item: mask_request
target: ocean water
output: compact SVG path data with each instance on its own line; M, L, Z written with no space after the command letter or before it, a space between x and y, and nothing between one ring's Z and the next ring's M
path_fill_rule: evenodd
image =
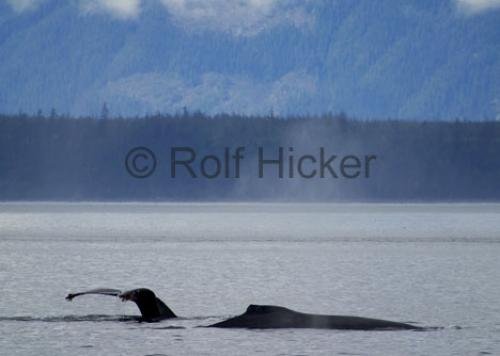
M253 355L500 355L500 205L496 204L341 204L181 204L12 203L0 205L0 355ZM273 304L313 313L358 315L443 327L432 331L347 331L299 329L261 330L198 328L244 312L248 304ZM126 289L149 287L182 318L155 323L139 323L127 317L139 314L135 305L108 296L83 296L69 303L63 299L67 293L99 287Z

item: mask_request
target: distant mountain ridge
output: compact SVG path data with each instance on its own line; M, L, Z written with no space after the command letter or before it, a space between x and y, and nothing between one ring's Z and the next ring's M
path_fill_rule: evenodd
M193 5L165 0L126 2L136 7L110 8L104 0L90 2L46 0L31 8L12 7L13 1L0 0L0 111L8 113L56 110L74 115L98 115L105 101L113 115L139 115L158 112L202 111L207 113L230 112L253 114L301 115L344 111L353 116L365 118L469 119L500 118L500 14L498 8L472 14L462 11L455 0L438 1L416 0L397 2L391 0L327 1L267 1L258 6L242 1L238 7L227 8L236 2L208 1L193 10Z

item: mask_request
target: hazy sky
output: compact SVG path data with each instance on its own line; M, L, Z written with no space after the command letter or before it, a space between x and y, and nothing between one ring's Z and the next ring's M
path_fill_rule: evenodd
M310 0L170 0L74 0L84 14L107 14L117 19L126 20L133 20L139 17L141 10L141 5L148 1L159 1L171 15L181 24L191 29L206 28L227 32L237 36L252 36L264 30L272 28L283 23L300 28L314 23L314 17L304 8ZM500 0L447 0L455 3L456 9L467 15L475 15L493 9L500 8ZM31 11L37 8L39 4L49 0L0 0L7 1L16 12Z
M231 0L76 0L79 4L82 10L87 13L105 12L119 18L127 19L137 17L140 13L142 3L146 1L158 1L163 4L170 13L185 20L214 20L223 15L231 14L235 18L246 22L245 18L249 18L253 21L258 21L264 18L272 18L279 15L293 20L301 17L295 12L289 12L290 9L300 10L303 4L312 0L241 0L237 1ZM456 3L458 8L471 13L478 13L500 7L500 0L448 0ZM34 9L41 3L48 0L2 0L8 2L14 10L20 12Z
M312 23L313 19L305 10L303 6L312 0L242 0L238 1L230 0L74 0L84 14L108 14L116 18L124 20L133 20L141 14L141 5L148 1L157 1L162 4L169 13L182 24L187 24L191 27L202 26L217 30L227 31L236 35L253 35L264 29L270 28L284 22L298 27ZM7 1L16 12L32 11L41 3L49 0L0 0Z

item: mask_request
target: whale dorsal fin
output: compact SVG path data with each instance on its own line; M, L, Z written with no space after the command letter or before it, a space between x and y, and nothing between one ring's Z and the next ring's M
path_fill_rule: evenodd
M289 309L284 307L268 305L254 305L252 304L248 306L245 314L266 314L278 312L288 312L291 310Z

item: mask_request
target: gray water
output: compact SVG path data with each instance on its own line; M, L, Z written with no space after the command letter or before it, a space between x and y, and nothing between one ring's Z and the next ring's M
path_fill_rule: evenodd
M102 204L25 204L0 204L0 355L226 355L249 354L280 355L500 355L500 205L491 204L419 205L375 204ZM424 326L442 326L440 330L420 332L410 331L348 331L291 329L277 330L233 330L197 328L243 312L251 303L280 305L311 313L347 314L411 322ZM66 293L98 287L125 289L145 287L152 289L182 318L150 324L128 320L127 316L139 315L135 305L108 296L84 296L71 302L64 301Z

